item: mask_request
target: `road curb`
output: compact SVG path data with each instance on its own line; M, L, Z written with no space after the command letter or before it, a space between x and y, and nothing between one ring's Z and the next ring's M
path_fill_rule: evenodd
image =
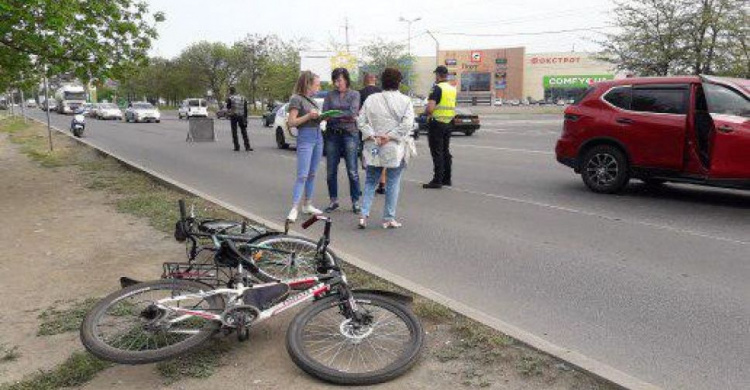
M559 346L533 334L482 312L477 309L445 296L435 291L391 272L349 253L340 251L332 246L333 250L348 263L406 289L443 305L458 313L491 327L536 350L569 363L578 369L620 388L634 390L660 390L661 388L653 384L646 382L573 350ZM249 211L223 201L183 183L154 171L80 138L76 138L64 130L51 126L55 130L103 154L107 155L132 168L147 174L170 186L202 198L244 217L278 231L284 231L283 224L268 220ZM27 116L31 120L46 125L46 121ZM306 235L296 230L295 234Z

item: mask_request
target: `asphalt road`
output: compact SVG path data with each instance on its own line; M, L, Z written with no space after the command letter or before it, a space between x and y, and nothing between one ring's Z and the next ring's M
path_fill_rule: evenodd
M419 184L430 177L431 163L424 136L418 141L420 155L406 173L399 210L404 229L386 232L375 226L363 232L356 229L356 217L348 211L335 212L334 246L565 348L569 348L653 384L672 389L750 389L750 193L672 184L653 191L635 180L625 193L613 197L589 192L571 170L556 163L552 151L562 123L558 116L487 116L481 130L472 137L454 136L454 189L424 191ZM250 120L254 153L232 152L227 121L218 121L218 143L185 144L186 122L165 118L161 124L134 124L88 120L85 136L89 141L267 219L282 221L288 211L295 172L295 152L276 150L272 129L259 127L259 120ZM317 179L317 205L322 208L327 201L324 164ZM71 118L52 114L53 124L66 128ZM383 200L378 198L371 220L377 223ZM344 210L349 209L348 194L340 190ZM340 177L340 189L347 189L342 166ZM31 110L34 117L43 118L41 110Z

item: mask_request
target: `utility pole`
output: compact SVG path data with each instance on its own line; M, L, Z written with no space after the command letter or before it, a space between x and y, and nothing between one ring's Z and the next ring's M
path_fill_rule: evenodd
M345 23L344 27L345 31L345 41L346 49L347 53L350 53L350 49L349 32L349 27L348 18L349 17L345 18Z

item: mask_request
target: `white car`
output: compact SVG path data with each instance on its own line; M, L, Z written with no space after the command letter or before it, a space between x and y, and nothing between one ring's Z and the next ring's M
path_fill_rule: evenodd
M277 110L273 126L275 130L275 136L277 147L280 149L287 149L291 147L292 143L296 144L297 132L297 128L289 128L288 123L288 109L289 105L287 102Z
M183 118L188 119L191 117L208 117L208 104L206 100L198 98L190 98L183 101L178 110L178 118L181 119Z
M101 103L96 107L95 112L96 118L102 120L114 119L118 120L122 120L124 116L123 113L117 105L113 103Z
M426 101L427 100L414 97L414 98L410 99L412 100L413 107L417 108L421 108L426 106Z
M158 109L150 103L146 102L134 102L125 110L124 119L127 122L153 122L160 123L160 113Z
M28 99L26 102L26 107L29 108L33 108L37 107L37 103L36 102L34 99Z

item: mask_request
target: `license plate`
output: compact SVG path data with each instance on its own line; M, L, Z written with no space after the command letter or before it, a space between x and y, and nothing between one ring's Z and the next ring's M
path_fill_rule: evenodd
M463 119L462 122L465 123L472 123L472 120L470 119Z

